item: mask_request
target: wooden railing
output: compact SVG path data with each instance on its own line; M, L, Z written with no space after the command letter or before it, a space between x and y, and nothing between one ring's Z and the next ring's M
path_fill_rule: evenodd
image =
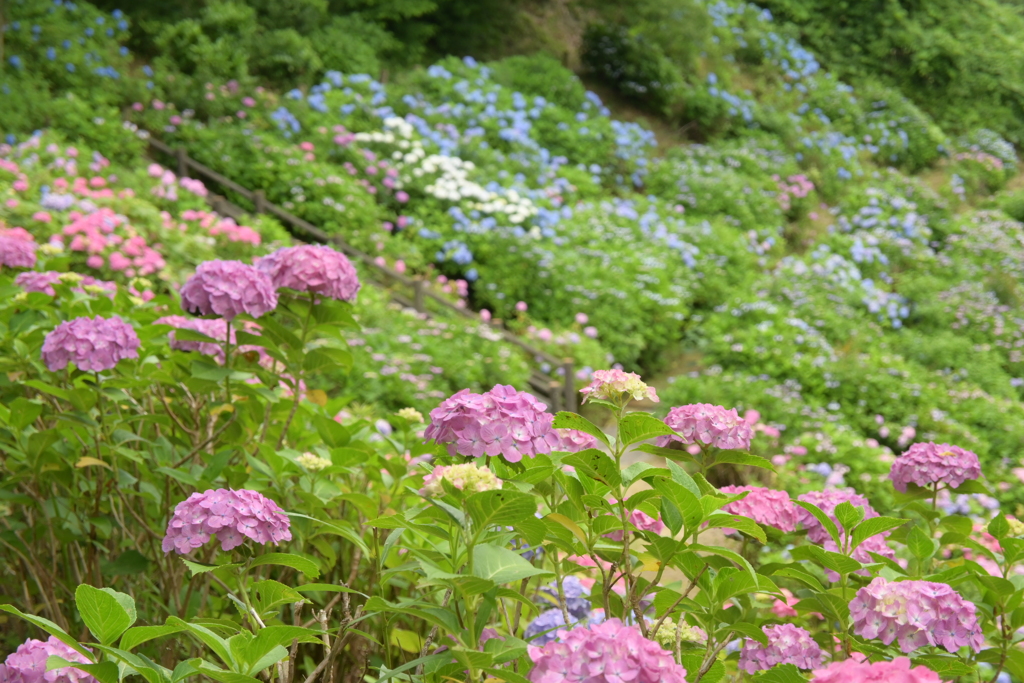
M252 202L253 211L247 211L223 197L212 193L207 198L212 208L219 213L238 220L248 213L265 213L275 216L298 238L331 245L362 265L373 281L388 290L393 301L426 315L430 315L427 305L439 307L446 312L467 318L478 324L486 324L505 341L520 347L531 358L532 364L529 382L531 389L545 399L552 410L577 410L577 400L572 359L560 359L529 344L494 321L484 322L476 313L454 305L423 280L409 277L377 262L369 255L351 246L339 236L329 234L309 222L290 213L267 200L262 190L249 190L221 174L189 157L183 148L173 148L150 135L147 142L153 152L174 157L178 176L202 179L205 184L213 183ZM544 371L538 366L546 363L551 371ZM556 373L555 368L561 368L561 377ZM408 293L400 292L403 287Z

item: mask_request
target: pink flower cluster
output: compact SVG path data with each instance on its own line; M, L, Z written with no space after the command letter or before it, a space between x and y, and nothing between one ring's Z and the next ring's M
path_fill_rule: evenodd
M72 222L62 230L62 239L71 238L68 247L71 251L84 252L89 255L85 263L92 268L99 269L107 265L114 271L123 272L129 277L150 275L158 272L166 266L166 262L158 251L149 245L124 218L108 208L103 208L84 215L76 211L68 215Z
M815 670L811 683L942 683L937 673L922 665L911 668L911 660L900 656L891 661L867 662L862 655L855 654L853 658L830 663L826 668Z
M821 665L823 652L807 630L791 624L780 624L761 628L768 640L767 647L752 639L745 639L743 649L740 654L739 667L749 674L768 669L780 664L791 664L800 669L813 669Z
M955 488L965 481L979 478L981 473L978 455L954 445L926 442L912 444L909 449L898 457L893 464L889 477L898 491L905 492L909 482L925 488L939 482Z
M11 653L0 667L0 682L5 683L97 683L96 679L84 671L70 666L47 671L47 659L51 656L61 657L67 661L86 664L91 662L82 654L63 643L54 636L50 636L46 641L30 639L19 645L15 652Z
M627 626L617 619L611 619L598 625L557 631L557 640L540 647L530 646L528 651L534 666L530 673L530 682L537 683L685 683L686 670L674 661L672 654L656 643L644 638L635 626Z
M668 426L676 431L680 436L663 436L656 439L657 446L666 447L673 441L685 444L701 444L725 450L748 450L754 433L750 423L739 416L736 410L709 404L691 404L672 408L664 421Z
M81 317L61 323L45 337L41 352L42 359L51 372L65 368L72 361L80 371L102 371L112 369L122 360L128 358L137 358L140 341L134 329L119 317L103 318L98 315L94 318Z
M10 230L0 229L0 267L23 268L33 268L36 262L36 253L37 246L31 234L20 228Z
M624 395L636 400L649 400L653 402L660 402L655 389L646 385L636 373L627 373L618 369L610 370L598 370L593 373L593 379L590 385L580 390L584 397L584 403L589 399L597 399L616 402L620 400Z
M276 308L278 301L277 292L270 278L255 267L236 261L213 260L199 264L195 273L180 289L182 306L185 310L198 315L218 315L230 321L238 315L244 313L257 318Z
M274 543L291 540L290 521L281 508L272 500L255 491L245 490L216 489L194 494L176 506L161 546L165 553L176 552L183 555L205 544L213 535L220 541L222 549L226 551L241 545L246 537L261 544Z
M793 198L803 198L809 195L815 188L814 184L803 174L789 176L786 180L781 179L778 175L773 175L773 180L777 182L778 192L777 197L781 207L787 211L791 208L791 203Z
M596 446L597 440L594 436L577 430L567 429L556 429L554 430L559 438L559 445L552 450L563 451L571 453L576 453Z
M57 294L53 286L69 274L52 271L29 271L18 274L15 279L14 283L26 292L41 292L53 297ZM89 276L79 276L67 281L75 285L71 290L77 293L85 292L85 287L97 287L106 291L110 299L116 294L117 286L114 282L100 280Z
M269 276L276 288L285 288L314 294L337 300L354 301L361 286L355 268L345 255L328 246L318 245L304 245L280 249L256 261L256 268Z
M867 586L859 590L849 606L855 634L870 639L878 638L887 645L898 639L901 652L908 653L927 645L942 647L953 653L966 645L979 652L985 640L977 620L975 605L963 599L950 585L923 581L888 582L879 576Z
M502 455L508 462L519 462L523 455L532 456L561 448L561 437L551 426L554 416L546 412L546 406L530 394L505 385L497 385L485 394L474 394L465 388L444 401L430 413L431 422L423 434L425 438L448 444L449 453L476 457Z
M801 509L793 504L788 493L784 491L754 486L724 486L719 491L732 495L749 492L744 499L727 504L723 509L731 514L747 517L759 523L771 526L785 532L795 531Z

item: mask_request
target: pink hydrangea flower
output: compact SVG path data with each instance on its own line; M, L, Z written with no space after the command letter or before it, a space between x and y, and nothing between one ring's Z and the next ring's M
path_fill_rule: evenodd
M554 430L559 438L559 445L552 450L576 453L591 448L596 447L597 443L596 437L581 431L569 429L558 429Z
M519 462L524 455L532 457L540 453L548 453L560 447L560 435L551 427L554 416L546 412L546 406L529 393L516 391L512 386L498 385L484 394L474 394L465 388L444 401L430 413L431 422L423 434L425 438L448 444L449 453L478 457L500 455L510 462Z
M200 264L195 273L182 287L180 292L183 309L201 315L216 314L230 321L242 312L256 318L276 308L278 300L277 292L270 277L256 268L238 261L211 260Z
M37 245L34 241L23 239L15 235L9 234L14 231L8 231L0 235L0 267L23 268L31 268L35 266Z
M855 654L853 658L833 662L823 669L814 670L811 683L942 683L937 673L922 665L911 668L911 660L902 656L889 661L881 661L872 663L865 661L862 655Z
M86 664L91 662L85 656L63 643L54 636L50 636L46 641L30 639L19 645L15 652L11 653L0 667L0 680L4 683L98 683L94 677L82 670L71 667L64 667L47 671L47 659L51 656L61 657L67 661Z
M580 393L584 394L584 402L590 399L617 401L627 394L635 400L649 399L653 402L660 402L654 387L650 387L643 382L639 375L615 369L609 370L598 370L593 373L593 379L590 385L581 389Z
M103 318L98 315L94 318L81 317L61 323L45 337L41 352L42 359L51 372L65 368L72 361L80 371L102 371L112 369L122 360L128 358L137 358L140 341L133 328L119 317Z
M645 639L635 626L627 626L617 619L611 619L598 625L557 631L557 640L540 647L530 646L527 652L534 663L529 679L533 683L685 683L686 670L674 661L672 654L653 641Z
M794 531L799 518L798 507L793 504L788 493L783 491L754 486L727 486L720 489L723 493L732 495L749 492L744 499L727 504L723 509L731 514L747 517L761 524L765 524L786 532Z
M855 507L864 508L864 520L879 516L864 496L857 493L852 489L829 488L821 491L814 491L802 494L798 497L799 501L812 504L821 509L837 526L841 530L838 520L834 513L835 507L844 502L848 502ZM819 545L831 539L828 533L818 520L808 511L797 505L798 522L806 528L808 541Z
M360 288L357 271L345 255L327 246L317 245L304 245L283 248L256 261L256 268L268 275L276 288L284 287L298 291L311 293L339 300L354 301Z
M226 551L241 545L246 537L260 544L274 543L291 540L290 521L281 508L272 500L255 491L245 490L216 489L194 494L176 506L161 546L165 553L176 552L180 554L186 554L208 542L213 535L220 541L222 549Z
M953 488L957 487L965 481L979 478L981 473L978 455L954 445L926 442L912 444L909 449L898 457L893 464L889 477L898 491L905 492L909 482L925 488L936 483L944 483Z
M908 653L927 645L944 648L951 653L966 645L979 652L985 640L977 621L975 605L963 599L950 585L923 581L889 582L878 576L867 586L859 590L849 606L855 634L870 639L879 638L886 646L897 639L902 652Z
M749 674L768 669L780 664L791 664L800 669L812 669L821 666L823 653L808 631L791 624L781 624L761 628L768 640L768 646L763 645L752 639L745 639L743 649L740 655L739 667Z
M673 441L685 444L701 444L725 450L744 450L749 449L753 433L751 425L739 416L736 410L709 404L691 404L672 408L664 421L670 427L680 434L680 436L659 436L656 442L658 446L666 447Z

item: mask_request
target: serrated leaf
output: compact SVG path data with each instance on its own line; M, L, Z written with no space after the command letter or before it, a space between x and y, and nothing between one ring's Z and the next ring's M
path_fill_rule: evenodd
M136 617L133 599L125 594L119 594L109 589L103 590L82 583L75 591L75 602L83 621L96 639L104 645L112 645L134 622Z
M626 414L619 422L619 436L622 443L626 446L659 436L674 435L674 431L663 422L647 413L639 412Z
M0 611L15 615L45 631L90 660L95 658L94 654L78 643L78 641L65 632L62 628L55 623L42 617L26 614L9 604L0 604Z
M558 429L571 429L583 432L595 437L607 446L610 445L608 438L601 429L582 416L572 412L560 411L555 416L552 427Z
M656 446L652 444L642 444L636 447L637 451L643 452L660 457L665 458L668 463L672 463L675 461L696 463L696 459L689 452L684 449L680 449Z
M754 676L755 683L807 683L807 678L801 675L798 668L792 664L781 664L767 670L760 672Z
M591 477L611 487L618 487L622 482L620 470L613 460L605 453L596 449L587 449L564 457L562 463L576 468Z
M554 521L572 532L584 547L587 547L587 539L585 534L578 524L566 516L559 513L550 513L544 518Z
M129 651L140 645L153 639L181 632L183 629L177 626L165 625L150 626L134 627L127 630L121 637L119 645L121 649Z
M722 628L716 633L716 639L720 640L731 632L739 633L765 646L768 646L768 639L762 629L757 627L751 623L742 622L738 622Z
M315 562L306 558L294 554L284 553L270 553L257 557L249 566L254 567L268 565L287 566L301 572L307 579L315 579L319 577L320 571Z
M907 537L906 544L911 553L919 562L923 562L932 557L936 550L936 545L935 541L921 530L920 527L915 526L910 531Z
M896 528L904 524L909 520L886 517L875 517L863 521L855 527L852 536L852 549L856 549L861 543L871 537Z
M834 513L839 522L842 526L845 533L848 535L853 528L863 519L865 512L864 508L855 506L847 501L845 501L836 506Z
M508 549L488 544L480 544L473 547L473 576L502 584L508 583L539 575L552 573L536 567L518 554Z
M308 602L298 591L277 581L269 580L255 581L249 587L254 608L261 614L284 604L293 604L299 602Z
M681 467L672 461L668 461L667 465L672 477L672 480L687 489L695 498L699 499L702 494L695 480Z
M514 490L492 490L472 494L465 499L464 505L477 529L481 530L496 526L511 526L533 516L537 510L537 502L534 496Z
M72 662L60 656L51 655L47 658L46 665L46 671L61 670L67 668L71 668L88 673L99 681L99 683L118 683L119 677L119 672L118 667L114 662L91 663L84 663Z
M719 451L714 454L714 459L710 466L716 466L720 464L730 464L755 467L775 472L776 470L770 461L762 457L739 451Z
M734 529L750 536L756 539L763 544L767 544L767 538L762 527L752 520L742 516L720 513L716 513L709 516L706 521L709 528L723 528Z
M193 577L199 574L205 573L223 568L231 568L241 566L239 563L233 563L221 565L212 565L200 563L182 557L181 560L191 572L191 576Z
M715 546L707 546L699 544L691 544L688 549L694 552L701 552L713 554L724 558L738 565L742 568L747 571L750 576L755 583L757 582L756 574L753 568L747 560L737 553L727 549Z
M1010 527L1005 517L1001 514L997 514L989 523L986 530L995 538L1000 539L1008 535L1010 531Z

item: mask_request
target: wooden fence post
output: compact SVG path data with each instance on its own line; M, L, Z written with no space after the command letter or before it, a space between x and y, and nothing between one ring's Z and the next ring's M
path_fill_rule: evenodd
M575 383L572 359L565 359L562 366L563 370L563 398L565 406L565 410L574 412L577 408Z
M188 174L188 157L185 149L180 147L175 150L175 156L177 160L177 173L178 177L186 177Z
M413 281L414 305L415 310L419 312L425 312L424 298L425 300L424 291L424 284L422 280L417 279Z
M253 200L255 208L255 212L258 214L265 212L265 207L266 203L265 192L262 190L255 190L253 193Z

